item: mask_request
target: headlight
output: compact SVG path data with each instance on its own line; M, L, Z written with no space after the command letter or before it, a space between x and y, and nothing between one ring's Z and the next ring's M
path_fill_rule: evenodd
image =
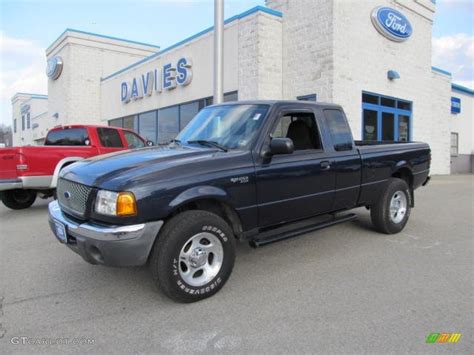
M96 212L104 215L115 216L132 216L137 214L136 201L133 193L129 192L115 192L104 190L99 190L96 198L95 209Z

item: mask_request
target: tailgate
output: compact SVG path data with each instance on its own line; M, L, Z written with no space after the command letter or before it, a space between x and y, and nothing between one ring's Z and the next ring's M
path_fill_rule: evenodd
M4 149L0 149L0 180L17 180L17 175L16 168L19 163L20 153L16 148L6 148Z

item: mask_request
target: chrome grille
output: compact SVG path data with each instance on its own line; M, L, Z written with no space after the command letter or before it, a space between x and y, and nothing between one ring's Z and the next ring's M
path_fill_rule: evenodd
M67 212L81 216L85 215L87 201L92 188L81 184L62 179L59 179L57 187L57 196L60 206Z

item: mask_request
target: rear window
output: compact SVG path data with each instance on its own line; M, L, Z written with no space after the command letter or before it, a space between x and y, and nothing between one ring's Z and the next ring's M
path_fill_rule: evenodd
M48 133L44 145L66 146L85 146L90 144L87 129L83 128L68 128L64 129L51 131Z
M123 146L120 135L116 129L110 128L98 128L97 130L101 144L104 147L119 148L123 147Z

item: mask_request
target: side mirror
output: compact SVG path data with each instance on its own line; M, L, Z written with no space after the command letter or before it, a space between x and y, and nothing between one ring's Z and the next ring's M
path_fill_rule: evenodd
M269 145L269 149L265 152L264 151L264 156L269 157L274 155L287 154L292 154L294 151L294 146L293 141L289 138L272 138L272 139Z
M154 146L154 142L150 140L147 140L146 142L146 146Z

